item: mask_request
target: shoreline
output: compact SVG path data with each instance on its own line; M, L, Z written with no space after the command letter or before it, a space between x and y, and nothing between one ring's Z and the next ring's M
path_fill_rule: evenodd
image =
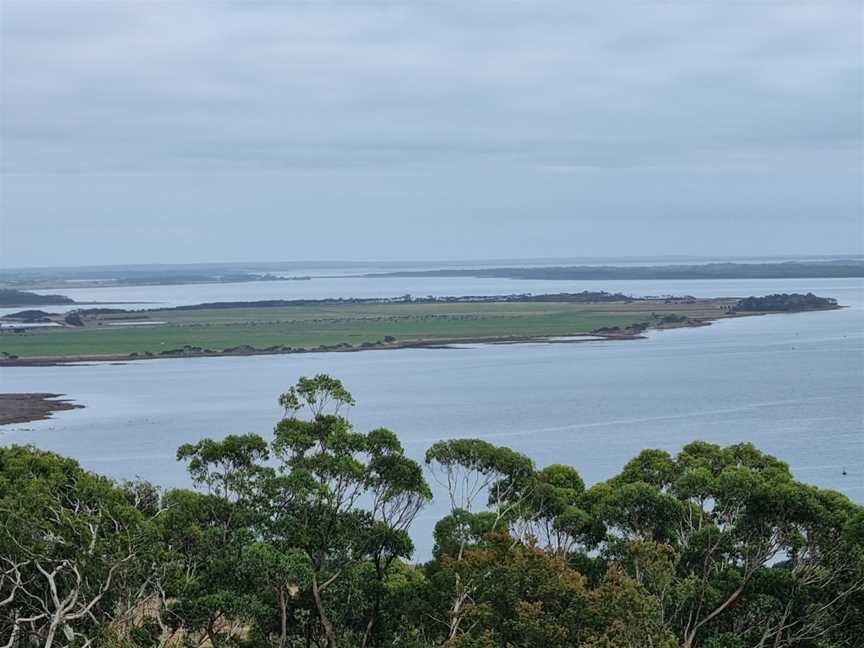
M115 354L18 358L14 359L0 359L0 367L35 367L58 366L81 363L94 363L98 362L117 363L167 359L234 357L274 355L290 355L316 353L343 353L408 349L452 349L461 344L513 344L532 343L567 344L616 340L626 340L645 339L643 334L602 334L581 332L568 335L514 336L477 336L440 338L394 342L370 343L364 346L313 348L284 350L252 349L229 352L220 351L183 353L132 357L126 354ZM706 326L711 322L662 327L666 329ZM571 340L561 338L583 338ZM583 339L589 336L594 339Z
M66 394L44 393L0 393L0 426L44 420L51 418L54 412L85 408L84 406L62 398Z

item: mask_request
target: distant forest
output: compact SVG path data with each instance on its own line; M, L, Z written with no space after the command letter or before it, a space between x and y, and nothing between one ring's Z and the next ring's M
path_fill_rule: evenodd
M296 280L309 280L317 277L340 276L347 277L494 277L520 279L696 279L864 277L864 259L854 257L840 260L805 260L790 262L767 262L763 263L725 262L629 266L617 265L578 265L562 259L559 265L542 267L542 260L526 261L531 267L518 267L519 261L501 260L493 267L471 268L477 263L435 262L346 262L308 263L294 262L272 263L268 262L118 266L63 268L0 269L0 284L21 289L52 289L62 287L160 285L177 285L199 283L227 283ZM317 272L311 277L310 270Z
M854 648L864 635L864 509L839 493L796 482L786 464L746 443L722 447L696 440L676 454L645 449L608 480L587 487L574 467L556 464L539 467L522 454L480 439L447 439L431 444L420 462L406 455L396 434L384 428L356 431L344 413L355 401L339 380L320 375L301 380L278 399L284 412L269 440L253 434L202 440L179 447L176 458L186 464L194 488L165 490L141 481L120 484L83 469L73 459L23 446L0 447L0 643L11 648L149 648L154 647L295 648ZM410 529L434 496L428 477L447 506L434 528L432 553L417 564Z
M0 288L0 306L14 306L64 304L76 303L71 298L61 295L41 295L30 292L12 289Z
M749 263L716 263L692 265L638 266L578 266L448 269L421 271L409 271L362 275L366 277L461 277L551 280L652 280L675 279L767 279L798 278L837 278L864 277L864 262L855 260L843 261L819 262Z
M275 308L288 307L371 304L442 304L465 303L523 303L546 302L571 303L597 303L638 301L641 299L619 293L610 293L603 291L585 291L578 293L492 295L445 296L437 297L433 296L417 297L411 295L389 298L339 298L247 301L214 302L153 309L159 311L172 310L179 311L242 308ZM88 309L81 312L98 314L101 309Z
M773 294L761 297L749 297L738 301L732 309L736 312L749 312L754 311L775 312L788 312L827 309L837 308L837 300L830 298L818 297L812 293L802 294Z

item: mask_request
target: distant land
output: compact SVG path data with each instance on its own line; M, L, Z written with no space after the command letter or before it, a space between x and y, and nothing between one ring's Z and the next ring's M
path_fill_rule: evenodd
M676 279L686 280L711 279L853 278L864 277L864 261L854 260L837 260L833 261L818 261L770 263L715 263L691 265L627 266L565 266L531 267L473 268L464 269L452 268L432 270L373 273L361 275L366 278L381 277L453 277L498 278L536 280L653 280Z
M38 289L50 289L169 285L179 285L221 283L237 283L271 281L308 280L310 276L278 276L268 273L248 273L244 272L201 274L150 271L142 272L137 271L128 273L106 272L87 272L76 274L74 279L59 275L42 274L38 275L21 275L16 273L4 275L3 283L17 288Z
M80 408L84 406L61 399L62 394L46 393L5 393L0 395L0 426L15 423L21 423L50 418L53 412Z
M517 259L442 261L303 261L228 263L163 264L0 269L0 287L23 289L52 289L118 286L170 285L298 280L307 280L323 277L451 276L566 279L741 278L771 278L864 277L864 255L815 257L731 257L709 258L687 257L589 257L558 259Z
M0 306L20 306L43 305L72 304L76 303L71 298L61 295L40 295L35 293L12 289L0 288Z
M721 318L839 308L835 300L808 294L781 294L741 299L680 297L640 298L602 292L585 292L544 295L480 296L466 297L229 302L161 309L129 311L111 308L82 309L61 315L31 310L2 317L3 322L20 322L19 328L0 328L0 365L43 365L61 362L320 352L340 352L417 347L440 347L462 343L577 342L601 339L636 339L646 330L702 326Z

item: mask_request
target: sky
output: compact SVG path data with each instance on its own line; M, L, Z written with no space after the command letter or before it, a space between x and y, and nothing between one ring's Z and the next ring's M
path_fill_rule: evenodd
M4 0L0 4L0 166L0 255L4 267L159 262L528 258L601 256L850 254L864 252L864 29L864 2L829 0L580 2L454 1L296 2Z

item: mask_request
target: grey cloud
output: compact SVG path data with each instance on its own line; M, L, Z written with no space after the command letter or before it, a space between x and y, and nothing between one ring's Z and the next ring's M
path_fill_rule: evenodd
M228 220L245 204L244 219L272 227L280 204L320 216L319 221L342 227L349 212L373 228L407 221L421 228L428 219L463 227L467 218L526 221L498 234L468 227L467 235L485 235L492 256L537 256L571 254L559 237L523 231L545 221L575 232L588 227L613 234L634 208L658 220L631 244L657 246L656 253L686 253L655 233L686 212L707 231L718 232L725 211L761 207L765 232L787 220L793 227L774 252L845 251L860 233L862 118L862 5L857 2L785 2L601 3L586 9L582 3L348 3L302 4L271 2L38 2L5 0L2 10L2 123L4 187L0 253L19 264L28 245L50 239L50 222L78 223L84 250L104 213L124 213L130 228L155 210L174 212L178 231L192 231L216 217ZM296 247L267 253L348 256L448 255L454 245L427 252L412 237L391 233L359 249L319 250L310 229L294 228ZM816 234L799 213L822 206L832 224ZM195 253L204 261L231 251L230 245L203 241ZM730 231L715 242L735 254L741 237ZM46 256L79 237L71 226ZM328 191L354 201L352 209L314 192ZM702 245L695 227L678 247ZM110 247L120 231L104 227L99 234ZM104 189L109 178L125 187L122 193ZM621 201L622 193L642 200Z

